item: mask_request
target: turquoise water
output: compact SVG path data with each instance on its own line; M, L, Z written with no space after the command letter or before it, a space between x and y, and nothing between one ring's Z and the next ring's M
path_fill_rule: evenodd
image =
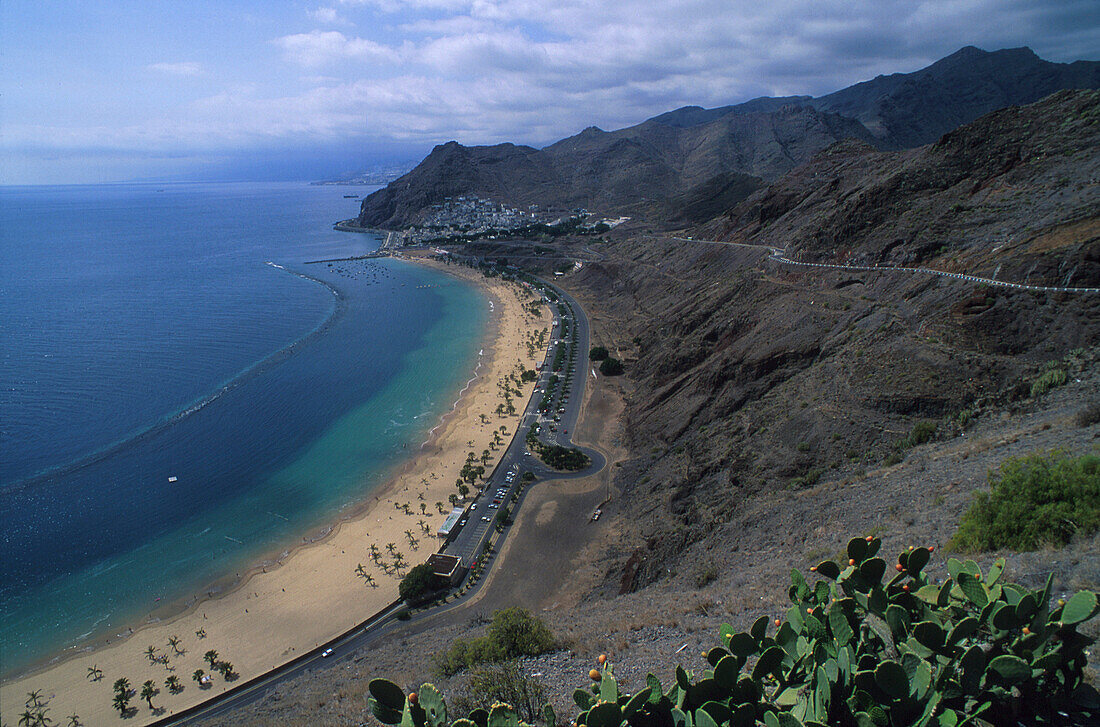
M378 245L373 236L331 231L332 221L352 216L359 201L342 199L347 188L277 184L25 188L0 190L0 320L4 320L0 354L0 509L0 635L4 673L97 634L111 633L165 603L195 598L216 581L300 542L361 500L419 445L473 371L488 308L478 291L431 270L389 259L308 265L310 261L364 253Z

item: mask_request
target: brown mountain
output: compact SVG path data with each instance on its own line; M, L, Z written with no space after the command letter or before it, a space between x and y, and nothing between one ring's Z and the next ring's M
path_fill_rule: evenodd
M542 149L508 144L471 148L452 142L436 147L416 169L363 200L359 222L364 227L397 228L415 223L426 208L449 197L471 194L522 207L533 204L565 210L582 207L607 214L624 212L674 224L705 220L719 209L733 205L763 183L775 179L839 140L853 138L882 149L900 149L931 142L947 131L997 108L1033 102L1061 88L1100 88L1100 63L1087 61L1064 64L1046 62L1026 48L988 52L968 47L915 73L882 76L817 99L809 97L764 98L716 109L687 107L666 113L635 126L609 133L593 127Z

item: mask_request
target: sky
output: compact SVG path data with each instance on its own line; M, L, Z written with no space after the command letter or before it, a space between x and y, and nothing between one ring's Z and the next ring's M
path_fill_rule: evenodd
M543 146L594 124L610 131L683 105L716 107L764 95L821 95L879 74L914 71L969 44L988 50L1027 45L1048 61L1100 60L1100 1L1083 0L434 0L1 0L0 5L0 184L86 183L154 179L321 179L391 163L419 160L438 143L488 144L508 141Z

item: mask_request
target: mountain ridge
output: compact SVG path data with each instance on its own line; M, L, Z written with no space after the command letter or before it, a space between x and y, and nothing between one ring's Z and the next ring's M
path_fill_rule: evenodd
M678 210L675 199L700 199L711 188L728 189L723 180L757 178L755 185L737 185L738 194L746 194L779 177L838 141L854 138L884 150L910 148L934 141L946 132L998 108L1032 103L1062 88L1100 88L1100 61L1054 63L1041 59L1028 47L987 52L969 45L919 71L880 76L817 98L807 96L763 97L711 110L689 105L612 132L594 126L542 148L505 143L488 146L465 146L453 141L437 146L416 168L363 200L357 224L366 228L396 229L416 224L428 208L450 196L472 194L518 208L535 204L565 211L581 207L605 214L634 214L660 224L698 223L707 219L693 216L691 210L712 211L705 203ZM731 204L739 201L735 195L725 198Z

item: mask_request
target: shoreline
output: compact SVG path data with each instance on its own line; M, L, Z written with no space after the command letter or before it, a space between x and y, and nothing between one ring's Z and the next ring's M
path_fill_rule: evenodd
M118 636L47 657L45 661L5 678L1 686L5 704L15 705L25 692L38 688L55 697L50 709L76 710L84 720L96 714L118 715L110 709L110 686L123 666L132 684L140 673L153 671L155 681L163 682L167 672L145 661L140 649L148 642L181 663L177 672L186 689L177 696L162 688L159 702L171 704L169 713L198 703L232 685L217 677L214 689L202 692L189 678L194 665L202 665L199 650L217 649L245 679L283 662L353 625L396 598L397 577L377 575L377 586L367 587L354 576L354 561L370 564L365 552L347 555L371 531L413 553L407 562L412 565L438 549L433 526L422 547L406 528L407 541L399 528L409 523L389 507L415 489L422 502L442 504L448 491L454 491L453 477L436 471L461 466L459 452L471 449L474 440L488 440L484 430L497 398L497 379L510 371L510 358L528 361L523 334L534 325L525 321L518 288L484 278L477 272L412 260L479 286L494 312L480 338L481 350L469 379L457 390L451 407L442 412L417 449L383 475L381 483L328 522L296 538L298 542L274 550L237 574L217 580L194 596L159 607ZM318 593L312 586L292 596L290 584L305 575L355 601L336 604L329 612L310 612L303 624L303 601L318 601ZM166 636L177 633L185 644L185 654L173 655L166 647ZM442 518L443 513L421 506L421 528ZM103 667L104 680L93 683L83 678L87 667ZM493 418L494 429L504 421L510 439L519 417ZM318 567L339 548L339 560L351 565ZM141 702L137 723L163 716L148 713ZM208 624L209 637L200 640L190 634ZM287 629L287 621L304 627ZM94 692L100 696L90 702L87 697Z

